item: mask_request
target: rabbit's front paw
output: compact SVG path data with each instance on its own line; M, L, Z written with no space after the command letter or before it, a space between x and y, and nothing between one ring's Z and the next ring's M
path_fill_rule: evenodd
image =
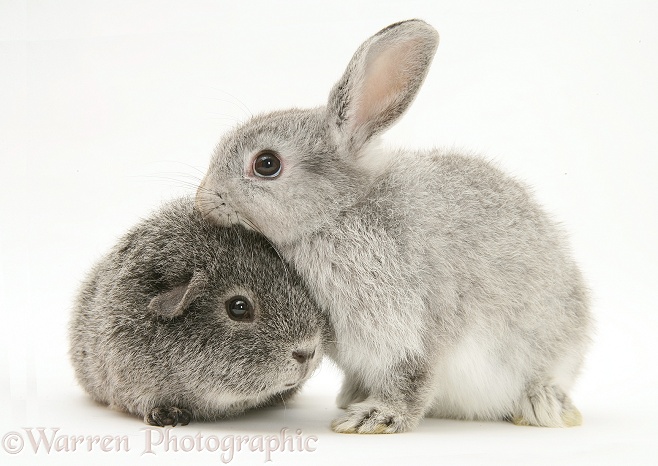
M145 416L144 420L147 424L157 426L163 427L168 425L175 426L179 424L184 426L188 424L192 418L191 412L185 409L174 407L155 407Z
M347 409L346 414L335 419L332 423L332 428L335 432L342 433L374 434L391 433L398 433L408 430L412 424L403 412L385 404L374 404L370 402L363 402L350 405Z

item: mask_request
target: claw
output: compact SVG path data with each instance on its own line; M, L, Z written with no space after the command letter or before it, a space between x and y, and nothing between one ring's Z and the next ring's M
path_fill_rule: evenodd
M169 425L173 427L179 424L182 426L188 425L192 417L191 412L186 409L175 407L171 407L167 408L163 407L155 407L145 416L144 420L147 424L162 427Z
M338 433L381 434L385 434L402 432L409 429L410 425L410 420L403 413L385 406L378 407L362 403L359 403L349 406L346 414L336 419L332 423L332 430Z

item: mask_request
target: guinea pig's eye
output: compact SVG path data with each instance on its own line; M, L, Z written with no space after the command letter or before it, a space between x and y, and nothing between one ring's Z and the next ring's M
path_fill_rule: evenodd
M237 321L252 321L254 318L253 306L249 300L242 296L235 296L225 302L227 312L230 318Z
M265 150L258 154L253 163L253 170L256 175L263 178L275 178L281 173L281 161L273 151Z

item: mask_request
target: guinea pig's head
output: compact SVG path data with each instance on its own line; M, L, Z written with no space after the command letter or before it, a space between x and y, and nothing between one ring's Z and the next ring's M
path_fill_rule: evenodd
M241 227L217 228L213 240L195 248L196 267L183 282L154 296L148 306L149 311L157 315L165 333L176 340L177 353L172 359L179 367L182 381L196 386L200 391L209 390L229 404L256 405L283 394L294 393L318 366L323 354L323 343L328 337L329 327L326 318L309 295L301 280L262 237Z

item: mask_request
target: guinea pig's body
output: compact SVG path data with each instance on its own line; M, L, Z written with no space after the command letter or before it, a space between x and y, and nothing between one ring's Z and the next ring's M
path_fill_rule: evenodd
M78 381L94 399L113 408L143 417L145 422L155 425L186 423L193 419L208 420L237 414L247 409L284 400L296 392L317 366L322 356L322 340L328 331L324 319L295 274L290 272L263 237L240 227L224 228L208 224L193 207L193 200L185 198L171 202L127 233L107 255L95 265L81 288L70 325L71 357Z
M326 351L346 373L337 402L346 412L332 423L336 432L379 433L400 432L414 428L424 415L483 420L509 420L518 424L556 427L580 425L580 415L567 396L581 367L588 344L591 324L586 287L560 230L523 185L480 158L440 151L388 150L376 144L377 137L398 120L416 96L438 46L438 33L424 21L410 20L386 27L360 45L324 106L312 109L291 109L257 116L227 134L219 145L197 194L197 207L220 225L239 223L265 234L302 276L319 305L328 311L337 342Z

